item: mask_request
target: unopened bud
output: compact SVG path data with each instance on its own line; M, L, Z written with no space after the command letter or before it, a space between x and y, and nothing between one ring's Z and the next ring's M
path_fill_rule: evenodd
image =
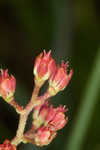
M59 91L63 90L68 84L72 77L73 71L74 70L70 70L69 74L67 69L68 67L68 61L65 65L63 61L60 66L58 66L55 72L51 77L49 81L49 89L48 90L50 95L52 96L56 95Z
M1 70L0 81L0 94L4 99L4 100L8 102L8 103L12 101L12 97L14 96L16 85L16 81L15 77L11 75L12 76L9 76L8 71L9 70Z
M56 69L56 65L54 60L51 55L51 51L50 50L47 54L46 51L44 50L45 51L38 56L37 57L35 62L34 69L35 81L38 86L44 85L42 84L47 80L48 80L51 75L55 70Z

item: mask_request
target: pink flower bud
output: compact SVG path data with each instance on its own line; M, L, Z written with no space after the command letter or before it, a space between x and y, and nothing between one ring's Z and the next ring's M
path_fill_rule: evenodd
M33 116L33 120L32 125L34 128L35 129L39 128L42 124L44 124L46 116L47 116L48 110L48 102L45 102L42 106L38 106L34 108Z
M66 112L65 105L64 107L62 106L56 107L58 108L53 108L52 104L51 106L48 106L48 102L47 102L45 103L40 107L42 108L39 108L39 112L37 118L35 112L36 111L38 110L35 110L34 109L33 117L34 115L33 119L33 123L32 123L34 128L36 129L42 126L49 127L52 131L56 131L64 127L67 122L68 118L64 116L66 115L64 113ZM36 108L38 109L38 107Z
M56 131L62 128L66 125L68 118L69 117L65 117L64 111L65 113L66 111L65 107L60 106L56 108L51 107L47 115L46 120L46 125L47 123L49 127L52 131Z
M42 53L38 56L37 56L34 67L34 74L37 81L38 79L38 82L42 82L41 81L43 82L47 80L55 70L56 69L56 65L54 60L51 55L51 51L50 50L47 54L45 50L44 49L43 53Z
M55 131L51 131L48 127L41 126L41 127L34 131L33 129L29 130L26 134L25 133L23 138L25 143L30 142L28 143L32 143L38 146L39 146L43 147L41 146L47 145L54 139L57 133Z
M73 72L72 68L68 74L68 69L67 71L68 67L68 62L65 63L65 65L63 61L60 66L58 66L55 72L51 77L49 81L49 90L48 90L51 95L52 96L56 94L60 91L64 89L68 84L72 77Z
M39 146L42 146L47 145L55 138L56 134L56 132L51 132L53 131L49 130L49 128L44 127L40 127L38 130L34 140L35 140L35 144Z
M16 150L16 146L11 144L9 140L5 140L3 144L0 144L0 150Z
M53 121L53 117L54 118L56 113L56 109L54 108L53 107L51 104L50 108L48 105L48 115L47 113L45 124L48 124L52 119Z
M46 102L41 106L39 114L39 118L43 119L44 121L48 113L48 102Z
M9 70L1 70L0 81L0 95L8 102L10 102L12 97L13 97L15 90L16 85L16 81L15 77L11 75L12 76L9 76L8 71Z
M58 112L60 113L57 113L53 120L50 122L51 130L52 130L56 131L61 129L66 125L68 118L68 116L65 120L65 116L64 113Z
M65 106L60 106L56 108L53 108L52 104L50 107L48 104L48 102L45 102L42 106L38 107L38 106L34 109L33 116L32 128L24 135L24 142L29 142L37 145L40 146L48 145L55 137L57 133L57 131L64 127L67 122L68 118L67 116L66 118L64 113L66 112Z

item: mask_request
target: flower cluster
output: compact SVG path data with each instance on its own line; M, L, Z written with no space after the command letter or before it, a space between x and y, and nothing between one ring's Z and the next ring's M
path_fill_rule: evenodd
M49 51L46 55L45 49L44 52L39 55L36 59L34 67L34 70L35 80L38 85L41 86L42 83L42 86L47 79L49 82L49 88L48 90L50 95L52 96L56 95L59 91L63 90L68 84L72 76L73 72L72 68L68 74L68 66L69 62L68 61L64 64L63 60L61 64L61 65L56 66L54 59L51 56L51 51Z
M31 143L35 143L35 144L40 146L47 145L49 144L56 135L58 130L59 130L64 127L67 122L68 118L67 116L66 118L64 113L66 112L65 106L60 106L56 108L53 108L52 104L50 107L48 104L48 102L45 102L40 108L40 110L37 106L34 110L34 112L38 112L36 111L39 110L38 115L38 117L34 116L37 114L33 113L33 118L32 129L27 133L25 135L24 139L30 141ZM30 136L30 134L34 134L34 136Z
M65 106L59 106L56 108L53 107L53 105L49 105L48 99L64 89L68 84L72 77L73 71L72 69L68 71L69 62L64 63L63 60L60 65L56 65L55 60L52 58L50 50L47 54L45 50L36 58L33 71L34 75L34 77L35 85L33 90L31 99L25 108L24 108L17 103L14 96L16 85L16 80L14 76L8 74L8 70L5 70L1 69L0 80L0 95L4 100L15 108L16 112L20 115L20 119L17 132L16 131L16 135L11 141L11 142L7 140L2 144L0 146L0 150L16 150L16 146L22 142L25 143L29 142L34 144L38 146L42 146L47 145L54 139L57 134L57 131L63 128L67 123L68 119L65 115L66 110ZM30 129L24 133L26 122L30 113L33 110L32 124ZM48 80L49 85L47 90L46 91L43 95L39 96L39 93L40 89L47 80Z

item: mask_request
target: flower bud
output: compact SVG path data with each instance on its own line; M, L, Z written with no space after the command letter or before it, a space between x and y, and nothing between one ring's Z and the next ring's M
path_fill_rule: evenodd
M49 144L55 137L57 133L55 131L51 131L48 127L42 127L44 126L41 127L36 130L35 131L31 129L32 130L30 130L26 133L24 134L23 141L25 143L29 142L30 143L34 144L38 146L42 146L41 147Z
M38 56L37 57L35 62L34 69L35 80L36 84L40 86L47 80L48 80L51 75L55 70L56 69L56 65L54 60L51 55L51 51L50 50L47 54L45 50L44 49L43 53L42 53Z
M48 127L51 129L49 130L56 131L64 127L67 122L68 118L67 116L66 118L64 113L66 112L65 106L60 106L56 108L53 108L52 104L51 106L48 106L48 102L45 102L38 111L38 115L36 115L37 111L37 110L34 110L33 115L33 120L32 124L35 130L36 129L37 129L41 127L42 126ZM38 109L38 107L36 108Z
M4 99L4 100L8 102L8 103L12 101L12 98L14 94L16 85L16 81L15 77L11 75L12 76L9 76L8 71L9 70L1 70L0 81L0 94Z
M68 62L65 63L65 65L63 61L60 66L58 66L55 72L51 77L49 81L49 89L48 90L50 95L52 96L56 95L59 91L63 90L68 84L72 77L73 72L72 68L68 74L68 69L67 71L68 67Z
M44 127L40 127L37 131L36 135L34 139L35 144L39 146L42 146L47 145L55 138L56 134L56 132L51 132L53 131L49 130L49 128Z
M66 118L64 113L66 112L65 105L64 107L60 106L56 108L51 107L48 113L46 118L46 122L45 125L49 125L48 126L52 131L56 131L59 130L65 126L67 122L68 118L67 116Z
M0 150L16 150L16 146L11 144L9 140L5 140L3 144L0 144Z
M68 118L67 116L66 119L64 113L60 112L56 114L54 118L50 123L50 127L52 131L56 131L61 129L66 125Z
M33 116L33 120L32 125L34 128L35 129L39 128L40 126L44 124L49 108L48 110L48 102L46 102L41 106L42 107L38 106L34 108Z

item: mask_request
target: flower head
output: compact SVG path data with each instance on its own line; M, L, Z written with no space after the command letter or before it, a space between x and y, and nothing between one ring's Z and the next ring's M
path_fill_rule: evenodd
M44 49L43 53L42 53L38 56L37 56L34 67L34 73L37 84L41 84L39 83L43 84L45 80L46 82L47 78L48 80L49 78L54 71L55 71L56 67L55 61L54 60L51 55L51 51L50 50L47 54L45 50Z
M11 144L9 140L5 140L3 144L0 144L0 150L16 150L16 146Z
M12 76L9 76L8 71L9 70L2 70L1 68L0 82L0 95L8 102L9 102L13 99L11 99L13 96L15 91L16 85L16 81L15 77L11 75Z
M66 62L65 65L63 61L62 61L61 65L59 65L56 69L55 73L53 74L52 75L49 81L49 90L48 90L51 96L55 95L56 94L60 91L64 89L68 84L72 77L73 72L72 68L68 74L68 63L70 62Z

